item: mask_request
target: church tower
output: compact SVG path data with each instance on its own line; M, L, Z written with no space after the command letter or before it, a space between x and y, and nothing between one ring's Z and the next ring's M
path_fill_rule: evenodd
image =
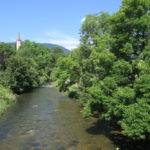
M22 42L20 36L20 34L18 34L16 41L16 49L18 50L20 47Z

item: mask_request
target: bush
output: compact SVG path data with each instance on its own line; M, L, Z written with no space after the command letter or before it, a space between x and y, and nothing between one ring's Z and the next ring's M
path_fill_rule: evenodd
M77 84L73 84L73 85L69 87L68 91L68 95L70 98L74 98L78 99L79 97L79 90Z
M15 97L9 89L4 87L5 86L0 85L0 115L3 115L1 114L5 112L3 111L6 111L8 107L10 107L15 101Z
M12 90L18 93L26 91L34 87L36 87L38 86L38 82L36 81L40 81L38 79L38 75L36 69L36 64L33 59L27 58L25 58L17 55L10 58L7 64L7 68L6 73L7 73L9 77L7 78L9 79L8 84Z

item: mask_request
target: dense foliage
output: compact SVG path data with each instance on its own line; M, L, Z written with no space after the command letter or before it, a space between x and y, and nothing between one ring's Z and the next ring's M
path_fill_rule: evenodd
M101 117L107 120L112 120L116 123L117 127L121 134L135 140L144 139L150 139L150 63L150 0L123 0L122 5L119 11L111 16L105 12L98 15L88 15L83 23L81 30L81 41L80 46L67 56L58 60L56 67L52 70L52 79L61 90L68 92L69 96L77 98L83 107L83 114L87 117L96 113Z
M2 43L0 43L0 114L7 109L8 106L10 105L14 98L12 92L19 93L25 92L33 88L40 86L49 82L50 81L50 77L52 70L56 63L58 58L62 56L63 56L63 50L59 48L54 48L50 49L30 41L25 41L19 49L18 52L15 48L15 47L10 44Z
M12 95L12 91L7 88L3 87L5 86L0 85L0 117L6 110L6 109L15 103L15 98L13 94Z

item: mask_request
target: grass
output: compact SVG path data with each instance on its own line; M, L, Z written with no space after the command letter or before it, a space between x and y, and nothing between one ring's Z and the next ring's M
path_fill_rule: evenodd
M0 117L5 111L6 113L7 109L15 103L15 97L10 89L7 88L1 85L0 86Z

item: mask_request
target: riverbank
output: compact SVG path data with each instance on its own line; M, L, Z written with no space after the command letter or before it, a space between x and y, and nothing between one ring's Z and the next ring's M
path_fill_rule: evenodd
M16 95L8 88L3 86L3 85L0 84L0 116L2 116L6 111L7 113L8 108L12 107L17 101ZM49 88L47 87L51 88L49 87L54 87L54 85L50 84L48 84L40 87L43 88L41 87L45 87ZM24 94L29 92L32 90L30 90L27 92L20 93L20 94ZM38 86L37 88L39 88ZM35 87L34 89L36 89Z
M113 120L107 121L103 119L99 119L102 118L100 113L100 115L99 115L96 113L91 116L86 117L86 115L84 114L82 101L80 101L80 98L82 98L82 96L80 92L77 88L77 85L74 85L67 89L69 90L65 91L61 91L59 87L56 82L52 82L51 84L53 84L50 86L57 88L58 92L59 91L67 97L72 100L77 104L80 109L77 111L79 111L81 116L84 117L85 120L84 120L86 123L86 120L91 119L96 120L94 121L95 123L86 131L88 132L95 135L95 138L97 135L101 135L103 133L113 144L115 148L116 146L116 150L148 150L150 146L149 140L133 140L132 138L128 138L128 137L121 134L120 133L118 130L118 125L117 127Z
M16 101L15 95L13 94L11 90L1 85L0 86L0 117L5 111L6 113L7 109L13 105L14 105L14 104Z

